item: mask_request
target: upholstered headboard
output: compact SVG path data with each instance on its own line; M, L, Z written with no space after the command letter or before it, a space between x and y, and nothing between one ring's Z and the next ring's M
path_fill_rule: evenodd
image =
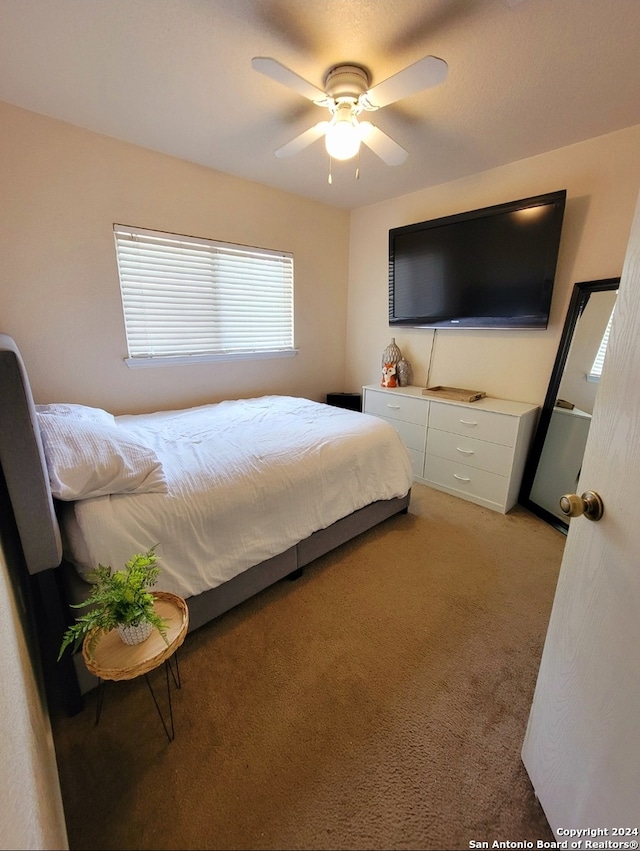
M0 333L0 462L6 483L27 567L31 574L58 566L62 558L61 536L53 504L45 458L29 381L21 355L15 341L8 335Z

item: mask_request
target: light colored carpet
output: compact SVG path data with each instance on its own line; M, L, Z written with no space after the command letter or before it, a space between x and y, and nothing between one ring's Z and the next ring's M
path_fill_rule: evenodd
M174 693L175 741L169 744L143 679L108 685L100 725L94 726L95 692L88 696L86 710L72 718L54 716L53 725L71 849L468 849L470 841L553 839L519 756L566 537L519 506L505 516L416 484L409 514L390 520L309 566L300 580L282 582L189 636L179 654L183 689ZM162 669L154 683L163 686Z

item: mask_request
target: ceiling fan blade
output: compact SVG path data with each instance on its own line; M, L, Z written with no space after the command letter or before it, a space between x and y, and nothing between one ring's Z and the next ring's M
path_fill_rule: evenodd
M275 151L276 157L288 157L296 154L311 144L319 138L326 132L329 122L324 121L318 123L297 136L289 142Z
M325 92L300 76L273 58L267 57L254 57L251 61L252 66L255 70L276 81L294 90L306 98L313 101L325 100L327 96Z
M409 153L390 137L370 122L362 120L359 124L362 142L367 145L370 149L388 165L398 165L404 163Z
M441 83L447 76L448 66L445 61L434 56L426 56L371 88L367 94L367 99L375 107L383 107L423 90Z

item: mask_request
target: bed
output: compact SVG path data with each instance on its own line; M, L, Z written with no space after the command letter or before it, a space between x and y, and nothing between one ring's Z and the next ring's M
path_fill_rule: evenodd
M27 572L35 582L46 628L45 645L54 659L62 633L77 612L68 605L86 598L89 588L85 574L99 563L119 568L134 554L156 545L162 572L156 588L178 594L188 601L190 632L284 577L297 575L310 562L382 521L408 509L412 476L407 452L394 428L379 418L295 397L272 395L147 414L115 416L99 408L70 404L35 405L21 353L12 337L0 333L0 460ZM79 710L83 694L96 684L77 653L70 662L52 665L69 713Z

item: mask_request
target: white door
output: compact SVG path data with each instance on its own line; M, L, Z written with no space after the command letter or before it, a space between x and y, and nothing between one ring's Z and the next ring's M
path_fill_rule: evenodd
M638 842L640 823L640 207L639 200L627 251L604 369L597 396L577 493L593 490L601 495L605 514L597 523L582 516L571 520L522 754L524 763L549 823L559 839L568 838L560 830L604 829L598 841ZM635 833L625 836L614 831L635 829Z

